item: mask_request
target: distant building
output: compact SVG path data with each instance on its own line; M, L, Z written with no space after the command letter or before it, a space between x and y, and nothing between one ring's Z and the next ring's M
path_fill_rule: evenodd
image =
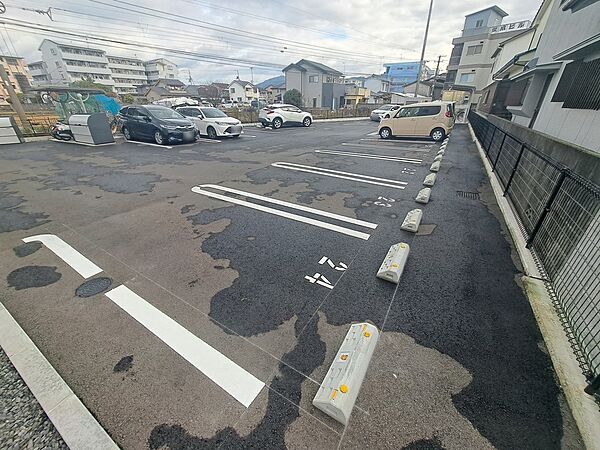
M489 74L493 63L492 57L501 42L524 31L529 28L531 22L527 20L523 21L503 24L503 20L508 14L495 5L465 16L464 28L460 37L453 39L453 48L449 62L445 85L445 90L462 90L471 92L469 100L473 105L477 103L484 87L488 86Z
M447 75L443 73L437 76L433 76L419 82L418 95L426 97L430 97L434 100L440 100L441 98L445 80ZM414 94L417 88L416 81L406 85L405 84L404 91L405 94Z
M73 82L87 79L99 84L114 88L115 83L112 77L112 72L108 65L108 60L105 51L98 49L67 44L59 43L45 38L38 49L42 52L42 59L46 66L48 79L51 84L65 85Z
M0 55L0 61L8 75L9 81L16 92L18 94L22 93L31 87L33 80L24 62L23 58L3 55ZM5 104L9 96L8 91L5 87L4 83L0 82L0 103Z
M268 84L264 89L260 90L261 94L264 99L268 104L279 103L283 102L283 96L286 92L285 79L277 83Z
M46 85L50 84L50 77L48 73L47 67L45 62L40 60L32 63L28 64L28 70L32 77L32 84L35 86L39 86Z
M370 97L371 91L367 88L351 84L347 84L345 91L345 106L354 106L360 103L366 103Z
M144 95L145 99L149 102L152 102L167 98L178 97L185 97L189 95L187 91L184 83L176 79L160 79L148 88Z
M160 79L178 79L178 66L174 63L164 58L156 59L144 62L145 73L149 84L155 83Z
M384 64L385 71L383 75L384 78L390 82L390 91L401 93L405 85L413 82L417 80L417 75L419 71L419 61L411 61L407 62L391 63ZM425 64L422 69L421 78L423 79L428 77L431 71Z
M259 92L258 88L248 81L244 81L239 79L234 79L229 85L229 91L230 99L243 103L248 103L255 99L259 99Z
M390 81L382 75L377 75L373 74L368 77L366 77L362 87L368 88L372 92L390 92Z
M107 55L108 62L108 66L111 71L112 77L115 83L114 86L116 93L121 95L126 94L136 94L136 86L147 84L148 82L146 75L144 64L141 59L133 58L128 58L117 56L113 56Z
M343 81L343 75L342 73L323 64L308 60L303 59L295 63L291 64L283 69L285 76L285 90L295 89L301 92L304 106L316 108L319 107L325 107L334 109L344 105L345 101L345 93L346 87Z

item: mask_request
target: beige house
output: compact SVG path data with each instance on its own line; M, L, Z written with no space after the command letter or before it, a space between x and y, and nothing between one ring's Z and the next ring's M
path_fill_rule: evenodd
M22 93L32 85L33 80L22 57L15 57L4 55L0 55L0 61L8 75L9 81L17 93L18 94ZM9 94L3 83L0 83L0 104L8 104Z

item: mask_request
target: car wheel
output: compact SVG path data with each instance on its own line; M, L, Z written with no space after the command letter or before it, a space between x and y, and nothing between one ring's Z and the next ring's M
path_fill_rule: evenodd
M310 126L312 122L311 118L307 116L303 120L303 126L306 127L310 127Z
M217 134L215 129L211 126L210 125L207 129L207 135L209 139L215 139L217 138Z
M282 119L278 117L272 121L272 126L274 129L278 129L282 127L283 123Z
M433 140L436 141L442 141L445 137L445 131L441 128L435 128L435 129L431 131L430 135Z
M392 133L391 134L391 129L387 127L383 127L379 132L380 137L383 139L388 139L391 137Z
M157 130L154 134L154 139L157 145L163 145L165 142L165 138L161 132Z
M132 138L132 137L131 133L127 127L123 127L122 129L122 133L125 139L127 140L131 140Z

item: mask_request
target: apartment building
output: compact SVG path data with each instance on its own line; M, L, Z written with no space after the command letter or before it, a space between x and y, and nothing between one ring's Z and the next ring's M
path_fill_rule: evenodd
M510 78L520 94L518 101L506 107L512 114L512 121L564 141L581 146L596 152L600 152L600 52L600 0L555 0L550 2L548 19L531 59L519 73Z
M153 84L162 79L178 79L178 69L177 65L170 61L164 58L156 59L144 62L144 66L147 80L149 84Z
M483 88L487 86L492 65L492 56L496 51L500 43L522 32L530 27L531 22L527 20L509 23L503 23L504 18L509 15L499 7L495 5L465 16L464 27L460 36L452 40L453 48L448 67L445 86L445 90L462 90L471 92L470 103L477 104Z
M67 84L85 79L89 79L96 83L108 86L114 89L115 84L105 51L99 49L77 46L70 44L58 43L48 39L44 39L39 48L42 54L42 59L46 66L47 75L50 83L55 84Z
M49 76L45 62L41 61L37 61L27 65L29 72L32 77L32 84L35 86L46 85L50 84L50 80Z
M124 57L107 55L108 62L108 66L111 72L112 78L114 81L114 88L117 94L121 95L128 94L135 94L137 91L135 86L148 84L145 68L143 61L136 58L128 58Z
M23 58L4 55L0 55L0 64L2 64L8 76L8 78L12 86L15 90L17 94L22 93L31 86L33 80L24 62ZM8 92L3 83L0 81L0 104L6 104L9 97Z
M416 81L419 70L419 61L407 61L409 62L389 63L384 64L385 70L383 76L389 83L391 92L401 93L404 92L404 86ZM421 79L425 79L434 74L430 68L423 64L421 71Z

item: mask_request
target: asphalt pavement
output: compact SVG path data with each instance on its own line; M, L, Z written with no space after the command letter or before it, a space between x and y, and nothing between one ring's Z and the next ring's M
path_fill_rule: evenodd
M428 449L539 449L582 448L580 438L559 386L527 299L519 285L520 267L503 226L482 166L466 126L457 126L450 140L428 205L413 201L441 144L428 140L379 140L374 122L317 122L309 128L262 129L249 126L241 138L168 146L119 141L114 145L91 147L52 141L0 147L0 300L115 441L124 448L319 449L389 448ZM313 407L311 403L351 323L371 321L382 333L347 428ZM398 241L410 244L409 261L398 286L374 277L390 246ZM421 207L424 217L417 235L399 229L407 211Z

